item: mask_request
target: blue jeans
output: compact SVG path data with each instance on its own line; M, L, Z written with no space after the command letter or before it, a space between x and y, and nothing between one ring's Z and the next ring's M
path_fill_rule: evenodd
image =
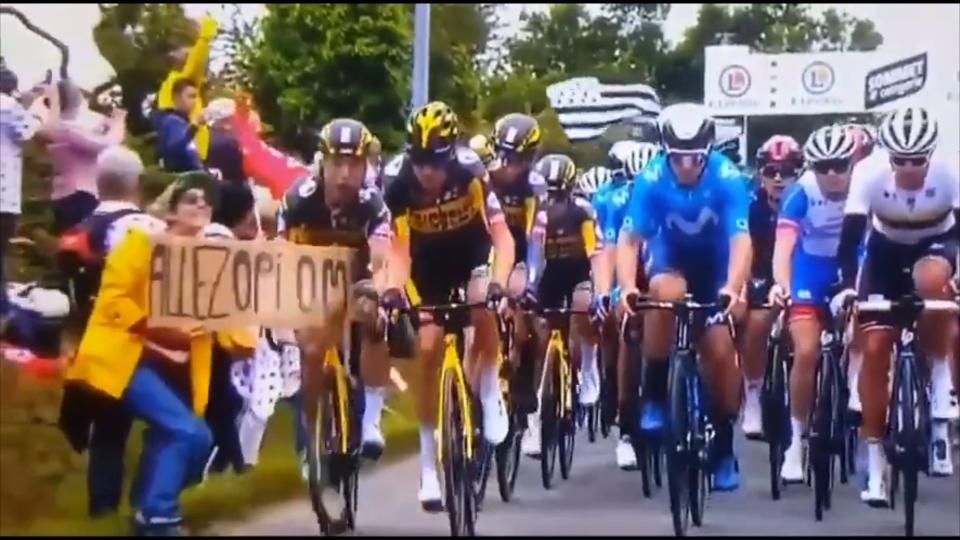
M133 415L146 421L149 426L144 434L144 447L132 496L136 499L142 516L146 523L180 520L179 494L191 483L201 479L212 444L212 436L203 418L194 414L192 409L170 384L152 368L141 363L135 371L122 399Z

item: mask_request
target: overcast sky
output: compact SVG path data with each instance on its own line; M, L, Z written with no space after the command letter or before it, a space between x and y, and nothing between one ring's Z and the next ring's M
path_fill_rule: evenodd
M940 46L960 46L960 4L831 4L859 17L872 19L885 39L884 48L913 52L918 44L928 43ZM71 74L83 86L89 88L106 80L112 73L110 66L100 56L92 38L92 29L100 17L96 4L30 4L4 3L21 10L36 24L60 39L69 47L71 54ZM21 78L22 87L42 78L45 70L59 66L59 53L49 44L27 30L13 17L0 15L0 52L11 67ZM695 23L700 4L674 4L664 27L666 37L674 43L681 38L684 30ZM503 7L502 18L507 24L506 32L515 32L519 27L518 18L522 9L544 9L548 4L507 5ZM207 12L226 21L224 4L185 4L186 12L193 17ZM263 9L263 4L243 4L245 16L254 17ZM819 11L825 8L819 4L814 10Z

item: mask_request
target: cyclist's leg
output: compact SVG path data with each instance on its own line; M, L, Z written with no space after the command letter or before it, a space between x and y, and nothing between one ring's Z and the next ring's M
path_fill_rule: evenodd
M774 310L748 310L745 316L744 331L741 347L745 387L743 411L743 430L748 437L762 435L762 425L760 397L768 354L767 348L768 337L777 314ZM752 280L747 286L747 305L763 303L770 287L764 282L756 283Z
M385 443L380 426L381 415L387 387L390 382L389 374L390 368L387 343L383 338L383 327L379 318L377 300L378 296L371 280L365 278L353 286L354 308L351 319L360 324L361 332L360 374L363 382L365 403L362 424L362 451L365 457L376 459L382 452Z
M597 363L597 349L599 338L597 330L590 322L588 313L571 315L571 351L578 351L580 371L580 402L585 405L592 405L598 402L600 390L600 381ZM573 290L571 306L573 310L586 312L589 308L593 294L592 284L588 279L578 283Z
M791 309L789 327L794 353L794 361L790 375L791 441L785 455L781 476L786 481L801 481L804 475L803 464L803 448L802 437L807 429L815 397L815 383L820 347L820 333L822 328L817 307L812 305L795 303Z
M337 313L330 316L324 325L307 328L296 331L296 338L301 351L301 387L302 405L300 421L304 427L307 441L314 441L316 437L316 422L319 400L325 388L325 358L327 350L331 347L336 346L342 333L344 313ZM306 451L301 456L302 473L306 479Z
M950 476L953 471L952 457L950 449L948 422L958 417L957 395L950 373L949 359L952 346L952 328L958 323L955 315L931 312L922 315L918 327L920 343L931 369L931 416L933 420L931 472L939 476ZM950 280L956 270L954 266L957 254L957 242L946 240L928 248L923 256L913 267L914 286L919 295L926 299L947 299L951 293Z
M529 315L515 309L512 314L513 328L512 342L508 360L513 368L514 376L514 382L511 386L512 400L521 411L535 412L537 407L536 396L537 390L533 365L528 365L537 361L530 355L524 356L528 343L531 338L531 319ZM526 287L527 273L526 263L521 262L516 265L512 271L508 283L508 293L511 298L516 299L522 295Z
M861 493L861 500L874 505L885 505L887 501L885 474L887 463L881 440L885 434L889 401L889 377L891 362L891 354L897 335L895 322L889 313L860 313L858 316L862 331L862 365L859 378L859 390L862 406L861 437L865 440L867 449L867 489ZM897 247L878 235L871 235L867 245L867 253L862 266L858 287L858 297L864 301L871 295L880 295L892 299L899 298L910 292L912 284L906 271L912 264L911 255L904 246Z
M499 384L499 367L498 363L499 339L495 314L484 308L471 309L470 317L473 328L473 338L468 356L468 372L474 392L480 399L483 416L484 437L492 444L497 445L505 439L509 429L509 421ZM489 281L489 266L479 265L472 271L467 289L467 301L472 304L485 301Z
M668 359L674 343L676 319L672 312L664 310L651 310L644 313L643 368L643 389L642 393L644 405L640 421L640 428L647 431L658 431L663 427L665 420L665 405L667 397L667 384L669 369ZM655 240L649 241L648 266L647 273L650 277L649 294L654 300L665 301L675 301L682 300L686 294L688 286L686 278L677 264L673 262L673 255L663 241Z

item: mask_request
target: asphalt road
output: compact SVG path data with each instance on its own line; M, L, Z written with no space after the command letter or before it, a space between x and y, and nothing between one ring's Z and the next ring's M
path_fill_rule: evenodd
M545 491L540 482L538 461L523 457L514 499L505 505L497 493L495 476L491 477L485 506L477 524L479 535L673 535L666 484L646 500L641 493L639 472L619 472L614 461L614 438L589 444L581 432L570 479L558 482L552 491ZM741 468L741 486L737 492L710 494L703 528L691 527L691 535L834 536L839 535L902 536L904 519L901 504L896 511L869 508L860 502L854 482L835 487L833 507L819 523L814 520L812 489L804 485L788 485L780 501L773 501L770 496L765 443L747 441L741 437L737 442ZM418 462L416 456L372 470L361 479L357 536L433 536L450 534L446 514L425 514L417 504ZM960 537L960 477L930 478L920 476L916 535ZM265 510L244 523L219 526L212 533L224 535L317 535L318 529L306 495L300 500Z

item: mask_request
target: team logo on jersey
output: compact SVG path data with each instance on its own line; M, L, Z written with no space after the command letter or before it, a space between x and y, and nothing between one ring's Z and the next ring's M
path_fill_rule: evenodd
M705 207L701 209L696 221L688 221L681 216L675 213L671 213L666 216L665 221L668 228L679 230L685 234L690 236L699 234L708 227L719 223L719 218L713 210Z
M750 73L745 67L738 65L730 65L723 69L720 74L718 83L721 91L725 95L732 98L736 98L744 96L750 88L752 82Z
M316 191L317 187L316 182L312 179L306 181L299 187L298 192L299 195L304 198L310 197Z
M612 199L614 204L618 206L623 206L627 201L629 195L626 190L619 190L614 193Z

